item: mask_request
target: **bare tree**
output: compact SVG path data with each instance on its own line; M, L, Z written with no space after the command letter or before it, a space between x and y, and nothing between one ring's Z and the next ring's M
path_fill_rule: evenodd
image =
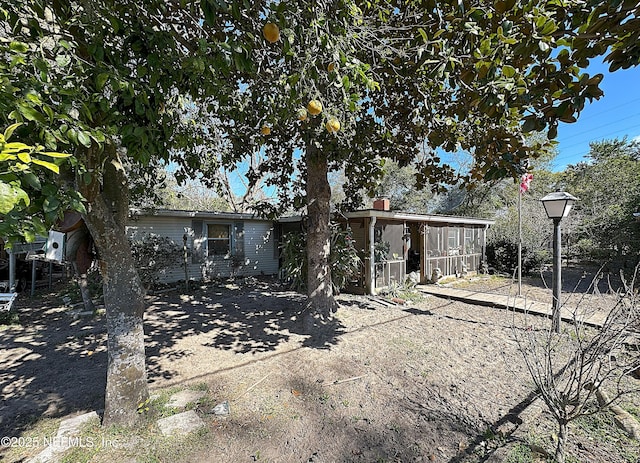
M638 291L635 285L640 270L637 266L630 282L622 278L622 286L613 297L599 297L597 286L598 280L593 281L587 293L579 299L572 311L572 324L564 324L565 328L561 333L555 333L552 328L537 330L531 327L514 329L515 336L529 371L541 397L558 425L558 440L555 452L555 460L559 463L564 463L570 422L580 417L593 414L611 406L625 394L639 391L640 387L629 375L640 368L639 342L640 318L638 303ZM585 320L594 315L593 311L607 313L600 328L588 327ZM593 300L595 295L600 303L597 307L587 304L587 299ZM625 421L622 416L618 421Z
M262 201L275 201L275 191L273 187L269 188L266 182L267 178L266 174L260 171L260 167L265 160L265 152L255 151L246 156L244 161L233 170L220 165L218 181L220 195L227 201L232 211L237 212L250 212L255 205ZM247 177L253 176L251 180Z

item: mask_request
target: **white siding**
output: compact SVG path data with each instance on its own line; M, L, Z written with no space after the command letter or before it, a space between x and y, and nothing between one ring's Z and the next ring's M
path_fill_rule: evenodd
M245 255L244 266L237 272L242 275L277 275L279 264L275 248L277 244L275 241L274 224L272 222L256 221L245 221L244 226L244 251Z
M233 274L246 276L251 275L274 275L278 273L278 260L273 249L276 245L274 242L273 223L269 221L239 219L235 221L244 223L244 260L218 256L205 257L202 262L194 262L190 259L188 269L189 277L197 279L206 278L227 277ZM188 217L154 216L139 216L130 220L127 230L128 237L135 239L142 239L145 235L150 234L167 237L179 246L183 246L183 235L189 232L192 225L192 218ZM182 262L176 262L176 265L161 276L160 281L167 283L184 280L185 274ZM220 221L204 219L198 219L204 223L205 229L207 223L230 223L234 221L226 220ZM193 249L193 234L189 234L187 242L189 249Z

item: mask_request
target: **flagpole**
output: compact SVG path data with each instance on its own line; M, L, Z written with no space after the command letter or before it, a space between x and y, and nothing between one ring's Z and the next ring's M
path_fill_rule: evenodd
M518 291L517 295L520 296L522 295L522 216L522 188L519 188L518 199L518 265Z
M518 296L522 296L522 196L530 187L530 183L534 176L530 173L526 173L521 176L518 192L518 261L517 265L518 277Z

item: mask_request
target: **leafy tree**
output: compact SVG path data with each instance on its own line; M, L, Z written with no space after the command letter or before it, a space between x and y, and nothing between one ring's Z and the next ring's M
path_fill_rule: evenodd
M351 181L347 197L364 186L370 189L381 170L381 157L397 159L402 166L415 159L424 141L430 148L473 150L477 160L463 180L495 179L513 173L534 148L523 145L521 131L550 129L552 138L558 120L572 120L588 99L600 97L599 78L580 74L590 58L612 48L611 62L637 62L637 46L626 29L637 23L638 13L623 2L516 4L514 0L487 5L456 1L378 2L361 4L350 0L260 2L244 5L206 0L201 2L86 0L41 1L14 0L0 3L2 70L0 113L4 123L23 122L19 137L33 145L42 144L47 150L73 152L72 165L59 188L82 193L87 205L85 220L101 256L108 329L109 359L104 423L131 423L137 418L136 407L147 395L142 324L143 292L124 232L129 202L127 175L130 167L176 163L180 180L204 169L212 180L216 170L202 162L212 147L232 145L234 150L220 150L221 161L229 167L238 161L238 153L253 152L262 143L269 158L249 176L252 181L270 173L266 183L282 187L280 209L290 203L306 207L310 220L308 245L310 303L326 316L334 306L328 264L330 191L326 173L343 167ZM419 181L438 187L459 178L434 155L420 164ZM324 104L323 115L300 123L295 115L313 98ZM266 20L279 24L282 34L278 42L266 42L259 33Z
M547 247L552 229L543 225L549 223L545 212L539 200L562 184L563 177L562 173L550 172L548 168L551 158L541 163L534 163L531 171L533 178L528 191L522 194L521 201L521 233L519 232L518 207L519 184L504 180L493 186L492 190L486 194L489 199L476 210L492 211L490 216L495 218L495 223L489 230L487 241L487 256L489 265L493 266L498 270L510 273L517 267L517 260L518 240L522 238L522 247L523 269L525 273L539 269L541 264L549 260ZM570 228L568 220L564 228Z
M590 143L589 160L566 168L566 188L581 200L575 204L575 212L578 219L578 225L575 234L578 247L583 256L597 259L632 259L631 266L635 265L640 254L640 229L633 215L640 206L640 143L623 138Z
M413 163L402 167L395 160L385 160L381 179L377 188L377 196L384 196L389 198L391 210L396 210L417 213L428 213L433 212L434 204L434 194L428 189L423 188L419 189L416 186L418 170Z
M269 158L251 173L257 178L269 175L269 183L280 187L279 204L271 204L271 211L293 206L306 208L310 224L308 242L310 304L326 319L335 305L332 296L328 263L330 188L327 178L330 172L343 170L350 183L345 185L347 202L357 203L360 189L372 190L383 169L382 158L391 158L402 167L420 158L417 177L419 187L428 184L435 190L442 190L443 184L497 179L518 173L523 160L536 155L541 145L528 146L521 132L548 129L552 139L559 121L572 121L587 100L601 96L598 86L602 76L591 77L580 72L591 49L577 57L571 54L575 34L581 24L575 23L572 14L573 3L564 8L556 3L522 4L510 1L489 5L454 1L436 2L425 1L409 2L381 1L372 3L326 0L318 2L290 1L271 4L264 22L278 26L281 35L271 42L257 36L251 59L258 73L243 75L244 85L229 99L230 107L241 108L225 126L237 154L262 147ZM474 154L474 162L468 172L459 175L436 154L419 157L422 152L437 153L436 149L454 152L462 149ZM317 117L311 117L305 109L312 99L321 103L323 110ZM340 130L328 132L324 127L334 119L340 122Z
M157 204L161 207L170 209L181 210L220 211L230 211L229 199L221 196L201 182L194 180L187 181L182 185L178 185L174 177L169 174L164 182L159 188L159 196Z
M224 76L240 47L231 48L227 42L235 39L235 33L223 24L239 16L235 8L203 2L205 23L200 5L158 1L139 2L102 0L53 2L14 0L0 3L1 37L0 116L6 124L15 121L24 123L16 132L19 138L35 146L42 145L48 150L74 153L69 168L60 172L64 182L57 182L55 193L79 191L86 201L86 212L83 216L99 252L106 308L109 350L104 424L131 423L137 419L137 407L148 395L145 366L142 317L145 306L143 288L135 268L125 233L130 197L128 174L132 172L140 177L146 165L153 169L160 164L175 163L182 178L194 175L208 149L203 147L217 143L213 132L192 120L199 115L194 102L206 103L203 95L226 95L225 85L237 85ZM54 213L51 198L55 190L43 189L35 192L31 203L41 203L45 213Z

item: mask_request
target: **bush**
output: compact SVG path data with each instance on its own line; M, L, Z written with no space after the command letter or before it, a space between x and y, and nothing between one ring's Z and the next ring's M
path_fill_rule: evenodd
M171 268L175 268L181 264L183 259L183 248L167 237L163 237L153 234L148 234L139 239L132 239L131 244L132 254L143 285L148 288L158 284L160 277L164 274Z
M339 292L360 275L362 264L357 252L350 227L344 230L337 224L331 224L332 229L331 238L330 263L333 288L335 293ZM307 287L307 266L306 237L304 233L298 232L290 232L284 236L281 245L282 273L285 280L289 281L292 289L301 292L305 292Z
M493 241L487 244L486 252L488 264L492 267L501 272L512 274L517 267L518 251L518 244L508 239L502 238ZM522 248L522 273L528 274L539 269L549 258L547 251L534 251L524 246Z
M282 241L280 246L282 263L281 266L281 271L284 279L289 282L292 289L299 292L304 292L306 288L307 265L306 238L302 232L290 232L283 236Z
M330 262L332 281L334 290L337 294L351 282L358 278L362 269L362 261L358 255L350 226L343 230L335 224L332 229Z

